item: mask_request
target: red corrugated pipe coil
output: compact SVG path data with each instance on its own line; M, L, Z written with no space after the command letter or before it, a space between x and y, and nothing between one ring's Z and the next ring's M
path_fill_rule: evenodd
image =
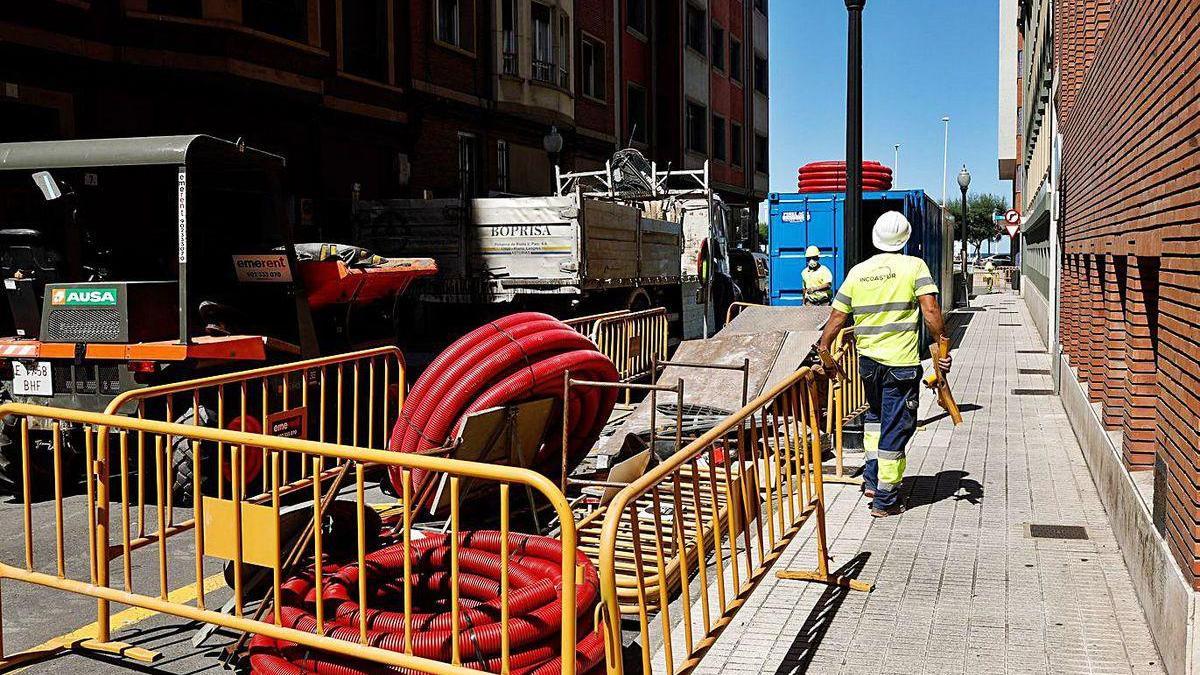
M524 675L552 675L561 672L562 578L562 548L558 539L510 532L509 537L509 623L510 665L512 672ZM501 671L500 573L500 533L492 530L459 533L460 625L460 654L464 667L490 672ZM440 534L413 541L410 554L412 598L412 655L449 663L452 658L452 620L450 610L450 534ZM392 651L405 652L403 597L404 550L400 542L367 554L368 610L368 644ZM251 671L258 675L370 675L405 671L323 653L259 635L250 640ZM322 595L325 605L324 635L357 643L360 639L357 564L326 565ZM604 644L602 632L592 625L593 610L598 598L598 574L584 554L576 553L577 569L582 570L576 590L577 672L586 673L603 668ZM316 632L314 579L311 569L283 583L282 625L308 632Z
M476 329L444 350L417 380L407 398L391 437L390 450L402 452L420 452L443 446L455 437L464 419L471 414L489 408L542 398L555 398L558 402L542 447L533 460L534 467L548 474L561 463L561 412L564 372L570 370L572 378L616 383L619 376L612 362L598 350L594 343L559 320L545 314L527 312L506 316ZM590 450L611 413L618 393L615 389L580 387L571 389L567 454L572 461ZM423 495L429 477L423 471L413 470L413 495ZM394 489L402 490L400 469L393 467L390 476Z

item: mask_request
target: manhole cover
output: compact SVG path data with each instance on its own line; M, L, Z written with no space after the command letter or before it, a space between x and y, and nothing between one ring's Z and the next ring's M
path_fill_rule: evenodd
M1054 395L1053 389L1019 388L1015 388L1011 390L1012 395L1021 396L1043 396Z
M1085 527L1074 525L1042 524L1028 524L1028 531L1031 538L1059 539L1080 540L1088 540L1089 536Z

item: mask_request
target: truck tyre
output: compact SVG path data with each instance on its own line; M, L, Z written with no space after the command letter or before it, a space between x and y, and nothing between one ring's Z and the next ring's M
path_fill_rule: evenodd
M628 296L626 302L626 308L631 312L635 312L647 310L652 308L652 302L648 292L643 288L639 287L631 291Z
M185 437L170 438L171 458L171 473L170 482L176 503L189 504L193 498L194 473L193 468L193 442ZM201 483L202 494L216 494L218 466L215 443L201 442L199 446L204 467ZM191 407L176 419L175 423L185 425L198 425L213 428L217 427L217 414L211 409L201 404L198 415ZM261 453L248 447L246 458L246 474L244 482L248 483L259 476L262 466ZM253 433L261 433L261 426L254 417L248 416L244 430ZM242 420L239 416L225 427L232 430L243 430ZM231 476L225 475L225 481L229 480Z
M30 480L32 500L40 500L53 497L54 492L54 466L53 441L50 433L31 430L29 434ZM23 497L23 464L18 425L5 424L0 436L0 493ZM80 466L82 462L81 454L70 430L63 429L60 446L64 494L72 494L81 481Z

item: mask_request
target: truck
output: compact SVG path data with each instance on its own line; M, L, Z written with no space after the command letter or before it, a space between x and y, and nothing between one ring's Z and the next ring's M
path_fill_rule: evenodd
M102 413L119 396L131 390L394 342L398 328L393 301L415 279L436 272L430 259L385 260L351 245L295 242L288 204L285 157L235 141L198 134L170 136L0 143L0 399ZM0 423L0 492L20 492L24 458L15 417ZM35 421L30 428L29 470L34 488L52 485L53 430ZM63 467L76 467L85 455L83 429L66 424L61 437ZM261 428L253 402L236 421L239 429ZM188 409L172 421L216 418ZM174 448L176 464L191 449ZM201 408L217 406L214 401L200 400Z
M456 317L483 318L522 309L544 311L564 317L665 305L684 338L700 337L715 330L737 292L730 276L728 251L729 209L709 187L708 168L684 171L661 171L635 151L619 151L602 171L564 173L556 169L556 190L553 196L458 199L400 199L357 202L354 212L353 241L382 255L433 258L438 265L438 275L414 285L410 298L427 317L437 312L440 332Z
M862 250L855 252L848 251L846 245L845 193L772 193L768 197L770 273L770 305L803 305L803 281L801 273L807 262L805 252L808 246L815 246L822 252L822 262L833 272L834 288L839 287L852 265L872 255L871 230L877 218L885 212L893 210L903 213L914 229L903 253L925 259L939 290L943 311L953 307L953 229L950 223L943 220L941 207L922 190L863 192L862 228L858 238Z

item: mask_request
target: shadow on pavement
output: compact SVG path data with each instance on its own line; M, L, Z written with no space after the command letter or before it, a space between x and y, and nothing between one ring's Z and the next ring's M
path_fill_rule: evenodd
M948 412L943 412L923 420L919 420L917 426L921 428L946 418L950 416ZM983 408L979 404L967 403L959 405L959 409L960 413L974 412Z
M932 476L921 475L904 478L904 483L908 490L906 508L910 510L917 507L929 505L950 498L958 500L965 500L974 505L978 505L983 497L982 485L978 481L966 477L968 472L960 470L944 470ZM965 494L958 494L963 490Z
M788 652L775 672L775 675L788 675L806 673L837 612L849 593L854 592L847 588L836 586L829 586L818 599L789 648ZM855 579L861 572L870 556L870 552L861 552L833 573Z

